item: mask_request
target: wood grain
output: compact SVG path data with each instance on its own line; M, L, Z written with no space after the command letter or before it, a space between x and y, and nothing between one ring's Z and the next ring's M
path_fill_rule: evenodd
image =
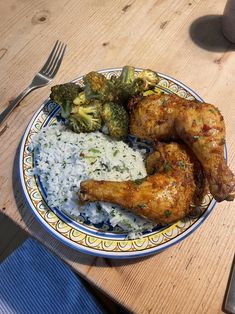
M60 70L53 84L68 81L91 70L120 66L131 64L137 67L147 67L177 78L193 89L208 102L216 103L225 118L227 131L227 146L230 166L235 172L235 95L234 91L235 79L235 70L234 45L224 39L220 31L220 18L226 1L200 0L155 0L140 1L80 0L42 1L10 0L0 3L1 18L0 23L0 109L3 110L12 99L24 89L44 62L56 39L67 43L68 49ZM32 92L14 111L0 131L0 209L24 229L43 243L64 260L76 271L103 291L135 313L220 313L229 272L235 248L235 240L234 202L218 204L203 225L185 240L159 254L146 258L122 261L91 257L72 250L57 241L36 221L24 201L18 180L17 151L22 135L34 112L49 94L50 86ZM209 23L214 23L211 28Z

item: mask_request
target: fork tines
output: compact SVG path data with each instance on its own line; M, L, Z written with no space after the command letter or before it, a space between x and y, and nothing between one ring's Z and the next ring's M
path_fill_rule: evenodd
M66 49L66 45L57 40L46 62L39 72L40 73L47 76L52 77L56 74L60 66Z

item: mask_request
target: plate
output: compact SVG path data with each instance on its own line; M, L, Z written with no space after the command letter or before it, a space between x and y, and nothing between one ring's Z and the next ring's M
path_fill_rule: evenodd
M47 204L42 186L39 179L33 173L35 158L34 154L30 149L30 145L34 137L41 129L50 124L57 119L59 111L59 106L47 99L40 107L31 120L22 138L19 160L20 181L22 185L23 191L29 206L37 218L48 231L65 244L77 250L85 253L108 258L128 258L141 257L159 252L175 244L188 236L200 226L212 210L216 202L209 193L205 196L201 205L194 214L171 225L163 227L158 227L149 232L145 232L141 239L128 240L125 234L101 230L84 222L77 222L62 212L55 208L50 208ZM196 99L202 103L203 99L188 87L182 83L164 74L158 73L161 78L157 87L160 91L167 93L174 93L184 98L192 100ZM120 75L121 67L98 71L109 78L113 75ZM83 85L83 77L79 77L72 81ZM137 73L143 69L136 69ZM225 150L225 158L227 158Z

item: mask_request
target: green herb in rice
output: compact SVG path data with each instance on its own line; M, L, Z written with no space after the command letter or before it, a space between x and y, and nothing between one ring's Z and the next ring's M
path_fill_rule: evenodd
M124 209L116 205L101 202L97 203L89 203L85 205L78 204L77 194L79 190L80 182L87 179L102 180L113 180L117 181L134 180L137 186L142 183L147 175L143 159L143 152L136 147L135 150L122 141L110 141L110 138L99 132L86 134L81 133L77 134L59 125L54 125L45 128L35 137L32 149L38 149L37 160L35 171L39 174L42 183L47 193L47 201L48 205L62 211L75 219L80 220L82 215L92 224L103 224L103 230L107 229L110 224L114 230L120 230L126 233L128 238L132 238L141 237L143 230L151 230L155 224L135 215ZM58 142L58 135L60 139Z

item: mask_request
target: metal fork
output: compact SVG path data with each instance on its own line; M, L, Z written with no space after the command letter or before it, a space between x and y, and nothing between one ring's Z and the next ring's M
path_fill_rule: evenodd
M3 121L7 118L14 109L20 102L23 98L33 90L44 86L50 83L57 73L60 67L66 49L66 45L57 40L46 62L39 72L36 74L31 83L24 91L13 100L10 104L0 115L0 125L1 125Z

